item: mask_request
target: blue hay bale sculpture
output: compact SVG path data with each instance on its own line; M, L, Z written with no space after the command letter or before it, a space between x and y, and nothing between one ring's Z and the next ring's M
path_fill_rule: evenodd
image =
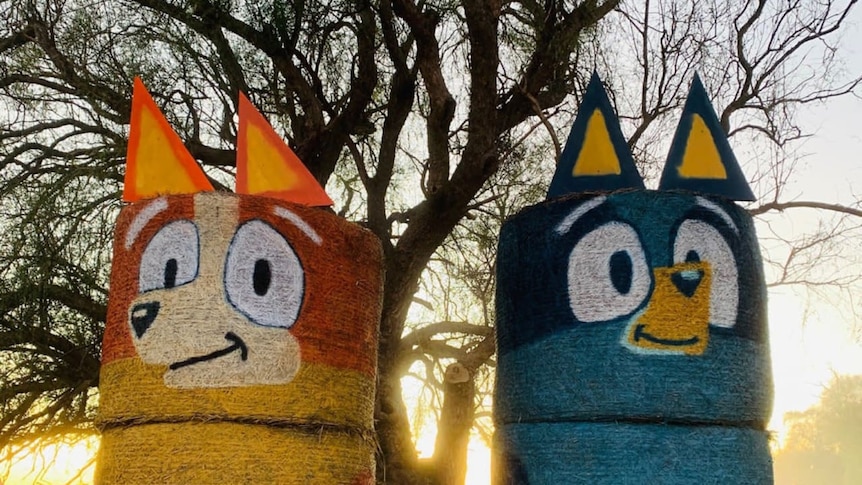
M733 201L753 198L698 79L693 83L658 192L643 189L641 180L631 181L634 166L600 81L594 74L549 192L549 200L521 212L504 224L499 241L497 303L498 364L494 414L497 425L494 471L496 484L739 483L772 483L772 469L765 427L772 407L772 383L766 321L766 295L762 266L752 218Z

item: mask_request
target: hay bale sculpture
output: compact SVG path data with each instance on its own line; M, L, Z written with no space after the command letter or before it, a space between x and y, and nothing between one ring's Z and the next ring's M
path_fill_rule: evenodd
M494 414L497 425L494 471L496 484L771 484L772 474L766 427L772 404L771 369L767 336L765 283L752 218L732 200L754 200L699 78L694 80L657 190L645 190L600 79L593 75L544 203L524 209L503 225L499 244L497 309L498 363Z
M240 97L236 194L215 191L139 80L135 80L124 197L130 204L122 209L116 228L107 324L103 344L98 425L103 433L95 480L104 484L368 484L374 481L373 411L377 339L382 279L380 242L369 232L317 206L331 206L331 200L298 159L245 97Z

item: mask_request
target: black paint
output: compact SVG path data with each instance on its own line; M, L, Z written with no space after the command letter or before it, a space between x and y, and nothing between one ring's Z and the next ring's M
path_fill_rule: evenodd
M178 268L178 264L176 258L172 258L167 260L164 271L164 288L172 288L176 286L176 279Z
M255 263L253 275L253 286L255 293L259 296L263 296L267 293L270 286L272 277L270 264L268 260L262 259L258 259Z
M141 338L154 322L160 309L160 304L157 300L152 302L138 303L132 307L130 318L132 326L137 337L137 338Z
M671 280L676 288L684 295L689 298L692 297L702 280L704 275L703 270L697 270L696 275L692 274L692 270L682 271L671 274Z
M627 251L618 251L613 253L609 261L609 269L611 280L613 285L619 293L625 295L630 291L633 278L633 265L631 257Z
M229 354L237 350L241 352L241 360L246 361L248 357L248 348L242 339L232 332L227 332L224 338L234 343L225 348L201 356L193 357L179 362L173 363L168 367L172 370L176 370L180 368L215 359Z
M671 346L688 346L696 344L699 340L699 337L695 336L688 339L675 340L673 339L665 339L653 336L644 330L645 325L641 324L637 324L635 331L634 339L636 343L641 340L641 339L662 345Z

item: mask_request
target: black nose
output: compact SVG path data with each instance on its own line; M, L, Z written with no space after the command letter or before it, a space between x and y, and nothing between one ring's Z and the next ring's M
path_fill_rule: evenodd
M703 278L704 274L703 270L684 270L673 273L671 276L671 280L678 290L687 297L691 297L695 292Z
M130 319L133 328L137 337L141 338L144 333L148 330L155 320L160 308L160 303L156 301L136 304L132 307Z

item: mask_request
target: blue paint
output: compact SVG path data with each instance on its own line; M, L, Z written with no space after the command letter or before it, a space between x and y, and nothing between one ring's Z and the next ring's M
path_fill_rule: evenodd
M720 196L739 201L752 201L756 200L741 169L713 107L699 77L695 75L679 122L659 184L659 190L670 190L681 189L708 195ZM679 168L683 160L694 115L699 115L710 132L727 175L725 180L712 179L686 178L679 175Z
M573 423L535 424L527 423L499 426L496 438L496 449L507 449L508 457L517 456L519 479L506 482L515 485L568 485L587 484L591 485L650 484L676 485L707 484L769 484L773 482L771 457L768 450L768 436L766 432L747 429L717 426L681 426L657 424Z
M631 188L644 189L643 181L637 170L627 142L621 131L617 117L612 107L598 74L594 72L582 99L580 106L548 191L547 198L551 199L575 193L608 191ZM585 136L590 118L596 110L600 111L607 126L607 132L620 166L620 173L612 175L590 175L574 176L573 170L585 140Z
M563 219L593 196L570 197L546 202L526 209L506 222L501 231L498 252L497 279L497 327L498 351L501 356L519 346L577 326L579 332L588 332L591 325L577 322L570 309L567 288L568 257L576 242L590 231L611 220L622 221L632 225L639 233L650 267L665 267L672 264L672 242L681 221L691 219L706 221L724 235L736 258L739 269L740 307L736 325L729 333L762 342L766 340L765 286L757 241L751 217L743 209L728 201L716 198L710 200L727 213L740 232L736 233L721 217L697 204L694 195L681 192L628 191L608 194L607 201L583 215L570 230L561 235L554 230ZM609 323L626 323L640 308ZM726 332L715 327L713 332Z
M511 351L498 359L494 413L500 423L541 420L587 420L597 418L656 418L672 420L752 422L764 427L770 416L772 404L772 386L768 343L713 332L705 354L700 356L644 355L631 352L619 343L627 322L592 324L563 330L549 337Z
M494 414L497 425L497 451L503 471L495 470L498 484L772 483L766 426L772 408L772 378L766 320L766 290L753 221L746 211L724 198L699 196L683 191L632 190L608 193L600 204L589 194L555 199L526 209L503 224L500 238L497 267L497 324L498 356ZM627 332L636 327L654 294L655 280L640 305L627 303L620 314L601 321L580 321L574 316L569 277L579 277L577 267L570 272L569 263L573 248L594 231L625 225L633 229L650 271L674 265L674 245L686 220L704 225L730 250L738 274L736 323L729 328L709 325L707 347L701 355L641 352L626 343ZM613 247L614 240L598 239L603 245L586 249L607 258L607 266L585 276L588 290L594 287L628 296L647 286L634 278L632 251ZM703 270L682 270L668 277L675 290L688 299L705 280ZM676 254L676 263L709 263L710 251L697 245ZM565 230L556 230L573 212L580 216Z

